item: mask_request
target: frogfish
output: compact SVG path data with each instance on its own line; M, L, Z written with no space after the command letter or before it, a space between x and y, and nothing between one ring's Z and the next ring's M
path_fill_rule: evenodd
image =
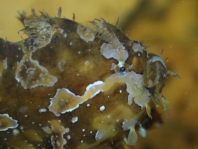
M146 129L149 129L155 121L162 123L160 116L157 112L156 108L165 110L169 110L169 103L163 95L162 90L168 74L166 64L160 56L148 52L146 47L139 41L129 39L118 27L107 22L103 19L96 19L90 22L93 27L86 27L72 20L65 18L61 18L61 7L56 17L50 17L45 11L41 11L38 16L33 8L30 16L20 13L19 19L24 25L23 29L19 31L27 35L27 39L22 39L18 42L11 42L4 39L0 39L0 144L0 149L112 149L125 149L134 148L139 136L146 137Z

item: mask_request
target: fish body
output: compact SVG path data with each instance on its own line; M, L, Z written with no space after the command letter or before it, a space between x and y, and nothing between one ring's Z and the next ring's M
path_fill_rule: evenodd
M0 123L1 121L0 132L1 148L9 148L32 149L43 148L48 149L52 148L57 149L80 149L103 148L107 147L116 148L126 148L135 145L138 138L137 131L143 136L147 135L145 129L152 117L152 113L157 105L166 110L169 109L169 103L162 94L162 90L167 73L167 68L161 57L154 54L150 54L142 43L138 41L131 40L117 27L108 23L103 19L91 21L93 28L88 28L70 19L60 18L60 11L57 18L51 18L46 13L42 12L40 17L29 18L21 17L25 27L22 31L29 36L27 39L14 43L0 39L0 59L2 67L0 73Z

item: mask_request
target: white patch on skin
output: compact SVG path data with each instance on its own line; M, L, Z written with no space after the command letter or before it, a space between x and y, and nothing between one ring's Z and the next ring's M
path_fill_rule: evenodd
M62 113L70 112L78 108L80 104L84 103L86 101L91 98L92 98L102 91L103 91L102 88L104 84L104 82L102 81L97 81L92 84L91 84L86 87L86 90L83 96L76 95L67 89L66 88L60 89L58 89L56 95L51 99L49 107L49 111L53 112L56 116L60 116L60 113L64 114Z
M78 121L78 117L73 117L72 119L72 123L76 123Z
M131 105L133 101L134 100L136 104L137 104L143 108L150 100L150 94L148 90L144 87L144 79L142 75L138 74L134 73L136 72L130 71L132 72L128 72L124 75L122 76L116 75L118 74L113 74L105 80L105 84L103 88L104 92L105 91L109 89L116 83L125 83L127 87L126 91L129 93L128 98L128 104Z
M135 124L138 122L136 120L132 119L130 120L125 120L123 123L123 127L122 125L124 131L125 130L130 130L128 136L128 138L124 138L124 141L129 145L135 145L137 141L138 137L136 132L135 129Z
M30 37L25 40L26 43L22 50L24 53L24 55L22 59L18 64L17 69L15 74L15 78L25 89L30 88L34 88L40 86L52 87L57 81L56 77L49 74L47 69L39 64L39 62L35 60L32 60L32 53L41 48L44 47L50 43L53 36L55 32L58 32L63 33L63 29L53 26L48 23L47 19L42 18L38 20L24 20L25 29L22 31ZM25 72L26 70L27 74L21 72Z
M140 135L145 138L146 136L146 131L141 125L139 129L140 130L138 130Z
M92 32L92 30L85 27L81 25L78 25L77 29L76 33L77 31L77 33L80 37L82 39L86 42L88 43L89 41L93 41L95 38L95 34L93 30Z
M105 106L104 105L100 107L100 111L104 111L105 110Z
M101 140L104 136L103 131L102 133L99 129L96 133L95 138L97 141Z
M19 134L21 132L17 129L14 129L13 132L14 137L15 136Z
M21 83L21 84L25 89L38 87L39 86L43 86L50 87L54 85L57 81L57 79L56 77L49 74L47 69L45 67L41 66L37 60L32 60L31 55L33 54L30 54L29 57L24 56L20 63L18 64L15 77L16 80ZM25 74L20 72L25 71L27 73Z
M6 57L3 61L3 65L4 69L7 69L8 65L7 64L7 59Z
M39 109L39 112L42 113L47 111L47 109L43 108L44 109Z
M0 131L5 131L11 128L12 129L18 127L18 122L19 121L15 120L7 114L0 114Z
M64 67L66 63L66 61L64 60L60 60L62 61L59 61L57 66L58 66L59 71L62 72L64 71Z
M125 48L120 42L118 38L115 34L110 28L110 24L109 24L103 20L99 20L98 22L93 21L95 31L100 35L98 37L107 42L108 43L103 43L101 47L100 46L100 51L103 56L108 59L111 58L113 58L119 61L123 61L124 62L128 57L128 52Z
M71 130L68 128L64 129L66 130L65 133L67 133Z
M67 37L67 33L64 33L64 37L66 38Z
M44 126L46 127L42 127L43 131L49 134L53 133L52 132L52 131L49 126Z
M132 128L130 127L134 127L137 122L138 121L133 119L129 120L127 119L125 120L124 121L122 126L123 128L123 130L128 130Z
M101 53L105 58L110 59L108 58L113 58L117 60L118 61L122 61L124 62L128 57L128 51L125 50L125 47L120 44L116 46L110 44L104 43L103 43L100 49Z
M70 140L71 138L71 136L69 135L67 135L67 139Z

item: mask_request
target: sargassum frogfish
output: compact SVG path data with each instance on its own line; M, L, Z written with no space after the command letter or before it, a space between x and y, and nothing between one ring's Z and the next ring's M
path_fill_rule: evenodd
M21 13L19 19L24 25L24 29L19 30L29 37L14 43L0 38L0 149L99 149L127 149L131 148L135 145L139 135L146 137L146 129L150 128L155 120L160 120L160 115L156 115L156 105L164 110L169 110L169 103L162 94L162 89L168 73L166 65L160 56L148 52L145 46L139 41L131 40L115 25L110 24L102 19L96 19L90 22L93 27L88 28L72 20L61 18L61 8L59 8L58 17L50 17L46 12L41 11L39 17L32 8L32 15L28 16Z

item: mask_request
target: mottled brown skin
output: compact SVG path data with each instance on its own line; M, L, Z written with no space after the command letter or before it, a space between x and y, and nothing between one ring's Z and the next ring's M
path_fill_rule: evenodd
M74 111L65 113L58 117L48 110L50 98L54 97L58 88L68 88L69 90L77 95L83 95L87 86L92 83L98 80L104 80L114 72L111 68L112 63L117 63L116 59L107 59L100 54L100 47L105 41L96 37L94 41L86 42L80 38L76 31L78 23L67 19L53 18L49 18L50 24L54 24L58 27L64 29L64 33L68 33L66 38L58 32L53 35L51 42L42 48L32 53L32 59L38 61L40 65L48 69L50 75L56 76L58 80L52 87L39 86L39 87L25 89L15 78L17 62L20 62L24 55L23 51L18 49L28 44L26 39L17 43L12 43L2 39L0 39L0 62L7 57L8 68L2 71L2 76L0 80L0 95L1 99L0 104L0 113L8 113L13 119L18 120L19 126L16 128L21 132L15 137L12 129L0 132L0 148L4 149L8 147L12 148L31 149L43 147L47 149L53 148L50 141L51 134L44 132L42 128L46 126L51 127L48 121L55 119L60 120L62 125L70 129L69 135L71 136L71 140L67 140L66 148L71 149L76 149L80 147L82 139L84 143L91 144L96 143L94 148L99 149L108 146L113 148L126 149L132 148L123 141L123 134L127 135L129 131L123 131L121 121L114 124L118 133L113 138L105 140L102 144L98 145L95 136L97 130L94 126L94 120L100 116L104 116L109 113L116 117L122 117L122 112L117 109L120 105L130 109L143 125L148 126L148 123L151 123L144 109L133 102L133 104L129 106L127 103L127 99L126 84L117 84L112 89L107 92L98 94L98 95L82 104L76 109ZM133 70L142 75L144 68L144 60L145 56L139 58L130 51L132 45L127 37L116 27L112 29L119 38L120 42L125 46L129 53L128 63L134 63ZM66 60L66 64L64 66L64 71L60 72L57 66L61 60ZM78 122L72 124L71 120L74 116L78 116ZM85 61L91 62L92 66L88 68L84 66ZM45 108L49 111L42 113L38 112L41 108ZM102 113L99 109L101 105L105 105L105 109ZM86 130L87 135L84 138L82 129ZM118 90L123 90L121 95ZM113 139L114 144L110 143ZM69 45L71 41L73 45ZM90 107L86 106L90 103ZM26 111L22 109L26 107ZM88 133L92 130L92 134ZM80 55L77 53L81 51ZM38 134L36 137L34 133Z

